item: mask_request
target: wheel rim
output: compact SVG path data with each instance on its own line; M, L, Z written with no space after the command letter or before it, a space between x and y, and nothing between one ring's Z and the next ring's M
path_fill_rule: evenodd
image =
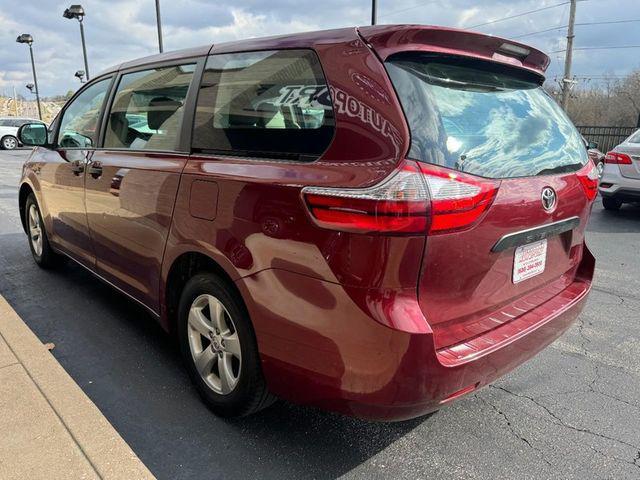
M215 296L204 294L197 297L192 303L188 317L188 340L193 361L197 371L208 386L215 392L222 395L227 395L235 389L240 378L242 362L241 347L237 331L234 323L226 308Z
M12 149L16 148L17 144L16 140L12 137L5 137L3 141L3 145L5 148L6 149Z
M43 244L42 235L42 231L39 214L35 205L31 203L29 210L28 216L29 228L29 234L32 247L34 252L36 256L40 257L42 253Z

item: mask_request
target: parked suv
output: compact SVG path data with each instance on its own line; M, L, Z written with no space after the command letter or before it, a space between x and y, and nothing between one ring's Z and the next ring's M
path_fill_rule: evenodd
M28 123L42 123L38 120L25 118L7 117L0 117L0 148L7 150L11 150L17 148L19 145L17 134L19 127Z
M584 231L597 187L597 173L574 126L541 87L549 58L535 49L495 37L444 28L415 26L375 26L248 40L158 55L120 65L92 80L71 99L47 132L37 124L21 127L23 142L39 145L25 165L19 197L21 215L35 261L42 267L54 266L62 255L70 258L148 309L168 332L177 335L189 374L206 402L221 416L243 415L258 411L277 397L371 419L404 419L426 414L495 380L537 353L565 331L583 308L591 283L595 261L584 244Z
M640 202L640 130L638 130L617 146L605 156L605 164L599 189L601 195L604 208L608 210L619 210L623 203Z

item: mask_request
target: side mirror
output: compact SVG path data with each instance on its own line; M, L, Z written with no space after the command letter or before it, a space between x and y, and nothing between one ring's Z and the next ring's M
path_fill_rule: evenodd
M48 134L46 125L39 123L25 123L19 129L17 135L19 140L23 145L30 146L44 146L48 144Z
M599 144L598 142L589 141L587 145L587 148L590 149L596 149L598 148Z

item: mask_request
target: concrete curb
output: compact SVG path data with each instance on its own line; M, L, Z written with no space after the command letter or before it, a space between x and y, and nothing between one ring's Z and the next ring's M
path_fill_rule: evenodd
M78 454L70 455L68 461L83 464L81 476L87 478L92 476L108 479L150 479L155 478L98 409L21 319L1 295L0 298L0 369L14 379L20 376L21 388L34 393L33 397L38 397L38 392L44 399L35 398L39 412L46 412L47 419L33 418L29 425L2 418L2 426L13 425L22 429L37 427L38 423L54 422L58 426L56 416L70 437L69 445L75 444L79 450ZM42 478L55 478L54 472L66 471L72 478L74 470L70 464L67 470L59 465L40 465ZM23 472L5 472L2 476L11 473L12 478L33 478L33 467L26 465ZM10 464L14 468L21 463L17 458L6 459L0 452L0 472ZM0 441L11 441L12 436L24 433L20 432L2 431ZM28 455L32 462L36 453L29 451ZM2 391L6 402L10 395ZM37 386L37 391L31 387L30 382ZM96 474L91 476L91 468ZM45 459L47 452L42 452Z

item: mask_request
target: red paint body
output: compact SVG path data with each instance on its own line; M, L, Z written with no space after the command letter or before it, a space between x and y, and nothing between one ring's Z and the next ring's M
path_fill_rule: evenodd
M451 399L489 383L537 353L567 329L583 307L593 276L594 260L584 245L584 230L591 207L575 174L502 180L497 196L481 222L468 231L441 235L373 235L330 230L315 225L300 195L304 186L362 188L379 183L396 169L408 151L410 138L406 120L381 60L398 51L421 50L467 56L518 66L542 75L549 59L535 50L523 61L496 53L502 39L461 31L429 27L366 27L245 41L163 55L119 66L123 69L173 59L202 57L211 54L289 48L315 49L334 97L335 139L317 162L301 163L207 155L121 151L98 148L86 152L36 149L24 169L23 186L36 192L53 247L75 259L156 313L167 331L175 320L167 307L167 282L173 264L187 253L207 255L237 285L253 322L267 382L273 393L290 400L372 419L405 419L433 411ZM581 218L578 229L548 239L548 273L516 285L512 284L513 248L493 254L490 247L503 235L573 216ZM553 186L562 202L551 215L540 208L540 189ZM72 161L79 159L89 167L99 161L103 175L73 174Z

